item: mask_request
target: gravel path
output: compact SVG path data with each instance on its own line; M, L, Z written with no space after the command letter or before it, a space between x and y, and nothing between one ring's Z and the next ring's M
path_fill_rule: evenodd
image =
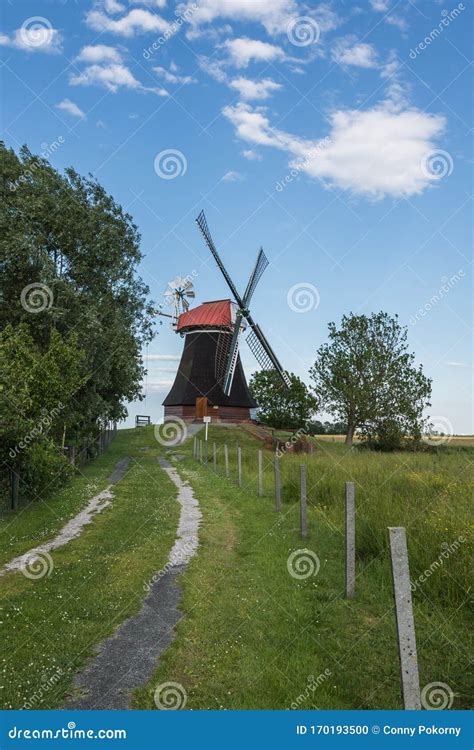
M182 616L179 610L181 591L178 578L196 552L198 545L198 531L201 515L198 504L189 485L181 479L177 472L166 459L160 458L159 463L179 490L177 499L181 506L181 511L176 540L164 568L156 572L149 584L149 591L138 614L124 622L111 637L103 642L97 655L86 669L76 677L74 688L80 691L79 697L74 697L64 706L68 709L128 709L133 690L145 684L153 674L158 659L174 638L173 630Z
M82 510L66 524L54 538L13 559L0 569L0 577L11 571L18 571L28 567L33 569L44 562L44 554L63 546L81 534L84 526L92 522L95 515L101 512L111 504L114 496L111 489L124 475L128 467L129 459L125 457L117 463L109 479L109 484L106 489L94 496Z

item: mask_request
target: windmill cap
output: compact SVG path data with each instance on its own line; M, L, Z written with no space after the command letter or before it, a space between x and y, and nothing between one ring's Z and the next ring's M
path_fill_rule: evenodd
M234 302L229 299L206 302L188 311L181 314L178 319L176 330L179 332L194 328L211 328L220 327L231 329L235 321L237 306Z

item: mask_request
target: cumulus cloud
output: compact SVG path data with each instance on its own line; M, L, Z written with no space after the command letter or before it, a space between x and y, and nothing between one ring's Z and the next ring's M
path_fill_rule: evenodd
M275 45L257 40L250 39L245 37L226 40L221 46L228 52L229 60L238 68L243 68L248 66L251 61L260 61L269 62L275 60L284 58L285 54L281 48Z
M86 15L86 23L93 29L100 32L108 32L117 34L126 37L132 37L140 33L155 32L163 32L170 28L170 24L157 14L144 9L132 9L129 13L118 19L111 18L100 10L91 10Z
M259 99L263 100L269 98L272 94L274 92L282 89L282 85L269 78L265 78L261 80L256 81L242 77L238 77L230 81L229 86L238 91L242 99L249 100L254 100Z
M337 41L332 51L332 59L339 64L343 65L360 67L365 68L374 68L378 66L378 62L377 53L375 49L371 44L356 42L353 37L347 37Z
M56 108L67 112L73 116L81 119L85 119L85 114L79 107L79 106L69 99L66 98L56 105Z
M51 27L47 22L41 23L39 20L38 23L26 24L19 29L15 30L12 34L0 34L0 45L8 46L31 53L34 52L40 52L52 54L62 52L62 37L59 31Z
M389 9L390 0L370 0L370 3L372 7L372 9L378 12L385 12Z
M230 170L223 175L222 180L222 181L229 182L240 182L244 180L244 176L240 173L236 171Z
M243 149L242 154L245 158L249 160L262 161L263 157L256 150L252 149Z
M95 63L107 62L116 63L122 63L122 57L119 51L114 47L102 44L98 44L96 45L88 45L83 47L76 59L76 61L82 62Z
M169 354L153 354L145 354L141 357L145 361L179 361L181 356Z
M190 15L189 22L191 26L196 27L211 23L219 18L241 22L261 23L269 34L284 33L290 20L294 17L299 15L296 0L199 0L197 9ZM186 9L191 9L194 3L190 0L179 5L177 11L182 14Z
M123 64L119 64L101 65L95 64L86 67L80 74L72 75L69 82L73 85L99 85L114 93L120 88L134 89L144 91L150 91L161 96L167 96L168 92L164 89L151 88L143 86L133 75L131 71Z
M435 148L434 139L441 134L446 123L442 116L432 115L416 109L397 110L390 100L368 110L340 110L333 113L330 119L330 131L324 139L307 140L272 127L265 110L242 103L224 108L223 113L233 125L238 136L248 143L278 148L289 155L291 167L321 180L329 187L335 186L374 199L390 196L399 198L419 194L437 179L436 175L431 175L424 166L427 154Z
M177 66L173 63L171 63L169 70L159 66L153 68L154 72L168 83L175 84L185 85L195 83L197 82L196 79L190 76L183 76L179 74Z

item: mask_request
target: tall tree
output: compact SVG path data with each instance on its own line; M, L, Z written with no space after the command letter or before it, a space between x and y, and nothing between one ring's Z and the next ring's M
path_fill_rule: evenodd
M329 324L329 342L324 344L318 349L315 363L310 371L314 391L324 408L347 425L346 444L352 445L355 432L359 428L368 439L392 435L417 437L421 431L423 409L428 406L431 393L431 381L424 374L421 366L415 367L415 356L408 351L407 329L400 326L397 316L391 317L386 313L380 312L369 316L352 314L343 317L339 329L333 322Z
M286 428L297 429L303 427L312 417L317 407L317 401L300 378L294 374L289 374L291 384L289 388L284 387L278 374L274 371L259 371L252 376L249 385L251 391L258 404L258 416L261 421L275 428Z

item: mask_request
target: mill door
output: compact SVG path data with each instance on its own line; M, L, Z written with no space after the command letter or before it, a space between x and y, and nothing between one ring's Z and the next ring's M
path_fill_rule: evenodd
M198 397L196 400L196 418L201 418L207 415L207 411L208 401L206 397Z

